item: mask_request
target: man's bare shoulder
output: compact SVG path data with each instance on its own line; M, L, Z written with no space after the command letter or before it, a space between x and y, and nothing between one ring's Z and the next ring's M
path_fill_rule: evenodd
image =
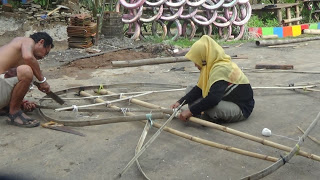
M10 42L16 44L17 43L18 44L29 43L27 44L31 43L29 44L34 44L34 43L33 39L32 39L28 37L17 37L15 38Z

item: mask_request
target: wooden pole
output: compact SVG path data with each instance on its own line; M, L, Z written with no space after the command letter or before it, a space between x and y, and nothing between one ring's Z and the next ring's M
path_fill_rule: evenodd
M244 155L256 158L273 162L277 162L277 158L248 151L217 143L193 136L168 127L164 127L163 131L164 130L175 135L182 137L186 139L206 145L217 148L222 149ZM150 103L145 102L135 99L133 99L129 102L131 102L136 104L136 102L142 102L139 104L150 105ZM160 128L161 124L154 122L153 121L153 126ZM110 91L108 91L104 89L99 91L101 92L100 93L104 92L107 93L113 93ZM112 105L108 107L119 109L119 107ZM134 114L128 111L127 115L129 116L133 116ZM81 95L90 95L87 93L81 93ZM102 101L104 100L98 99L95 100L98 101ZM171 109L167 111L173 113ZM154 107L158 107L160 106L152 105ZM141 121L145 123L147 122L145 121ZM159 108L157 109L161 109L163 108Z
M214 123L197 118L193 117L189 117L189 121L202 125L226 132L243 138L257 142L262 144L268 146L282 150L289 152L291 151L291 148L271 141L258 137L236 130ZM144 107L155 109L167 109L150 103L149 103L133 98L132 98L130 102ZM316 155L303 151L299 151L299 155L318 161L320 161L320 157ZM105 89L101 90L100 89L100 94L112 94L112 92L108 91Z
M174 57L158 58L146 59L134 60L116 61L111 61L112 66L115 67L132 67L145 65L160 64L167 63L184 62L189 61L188 59L183 56L179 56L181 57Z
M259 46L266 46L275 45L284 44L295 43L307 41L320 40L320 36L316 36L318 37L313 37L299 38L293 39L277 40L266 40L256 41L256 45Z
M262 35L261 38L266 39L274 39L278 38L278 35Z
M286 70L290 70L294 69L293 65L285 65L269 64L256 64L255 69L279 69Z
M311 34L320 35L320 29L304 29L303 32L303 34Z

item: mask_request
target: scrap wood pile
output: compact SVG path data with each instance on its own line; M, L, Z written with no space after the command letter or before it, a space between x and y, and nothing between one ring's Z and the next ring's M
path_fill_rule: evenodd
M93 44L93 38L95 35L97 31L97 23L92 22L92 18L90 15L86 14L77 14L70 17L70 24L67 28L67 32L69 37L68 39L69 47L82 48L87 48L92 46Z

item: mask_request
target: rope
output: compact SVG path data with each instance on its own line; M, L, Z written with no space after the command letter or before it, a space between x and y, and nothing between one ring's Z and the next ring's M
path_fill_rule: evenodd
M101 93L99 92L103 89L104 89L102 84L100 84L98 91L99 95Z
M120 108L120 109L124 116L126 116L126 114L128 110L128 108Z
M150 113L145 115L147 116L146 117L151 126L153 126L152 114Z
M76 105L72 105L72 109L73 107L72 111L76 116L77 118L78 116L78 111L79 113L78 109L79 110L77 106Z

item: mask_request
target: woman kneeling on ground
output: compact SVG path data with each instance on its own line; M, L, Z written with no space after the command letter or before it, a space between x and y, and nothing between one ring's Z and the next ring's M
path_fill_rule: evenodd
M189 105L189 109L181 112L179 118L184 121L186 121L192 116L193 116L216 123L226 123L242 121L249 117L254 107L255 102L253 98L253 92L248 79L236 64L232 62L230 56L226 55L222 47L216 43L213 39L206 35L204 35L199 40L194 43L189 51L185 56L188 59L195 63L195 65L200 71L200 76L197 85L192 88L188 93L174 104L169 107L172 108L176 108L184 101Z

